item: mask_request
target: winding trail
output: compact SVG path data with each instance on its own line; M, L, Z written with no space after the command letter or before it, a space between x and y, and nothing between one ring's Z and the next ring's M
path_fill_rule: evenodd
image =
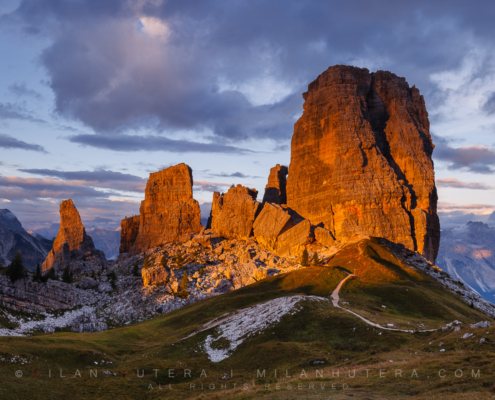
M356 313L348 309L344 308L339 305L339 292L344 283L349 279L357 275L353 274L349 274L348 276L343 279L332 293L331 297L332 301L334 307L339 308L352 314L356 316L362 320L369 325L381 329L393 331L406 332L410 333L419 332L431 332L436 331L439 329L418 330L420 331L399 329L397 328L384 327L371 321Z

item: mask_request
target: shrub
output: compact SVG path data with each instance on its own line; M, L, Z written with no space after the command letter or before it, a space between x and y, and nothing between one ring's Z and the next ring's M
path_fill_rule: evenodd
M201 267L199 271L199 273L200 275L204 275L205 273L205 268Z
M149 267L149 261L148 256L149 255L145 254L143 265L143 266L144 269L148 269Z
M5 275L9 277L10 277L11 281L14 282L19 279L23 278L25 275L25 271L24 267L22 263L22 258L19 252L17 252L13 260L7 268Z

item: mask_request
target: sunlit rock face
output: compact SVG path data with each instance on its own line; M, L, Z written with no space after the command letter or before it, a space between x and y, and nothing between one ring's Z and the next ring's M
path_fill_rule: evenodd
M182 163L150 174L145 191L145 198L141 203L139 216L125 219L121 222L121 244L120 253L127 252L136 254L158 245L176 240L186 234L198 232L202 229L199 203L193 199L192 188L193 183L192 170L188 165ZM139 217L139 226L136 225Z
M131 249L135 242L139 232L140 220L140 215L136 215L134 216L128 217L121 220L121 237L120 242L119 253L128 253Z
M278 163L275 167L271 168L263 199L263 203L282 204L287 204L286 187L286 182L288 171L288 167L279 165Z
M423 97L415 86L410 88L405 79L386 71L371 73L366 69L340 65L331 67L308 86L308 91L303 94L305 100L303 114L295 124L291 147L291 160L287 185L287 205L314 225L322 224L339 241L344 242L357 234L381 237L421 253L429 260L434 261L438 252L440 229L437 213L437 196L432 158L433 145L429 131L428 117Z
M61 224L52 249L49 253L42 266L42 270L45 271L53 267L59 271L69 266L73 272L78 273L83 272L84 267L105 266L107 261L103 252L96 249L92 238L87 234L83 225L79 214L72 200L72 199L61 201L60 208Z
M239 184L235 187L231 187L226 194L220 195L216 191L214 195L211 214L211 228L219 235L229 239L246 239L253 235L253 225L255 220L261 209L261 204L256 201L257 195L257 191L243 186Z

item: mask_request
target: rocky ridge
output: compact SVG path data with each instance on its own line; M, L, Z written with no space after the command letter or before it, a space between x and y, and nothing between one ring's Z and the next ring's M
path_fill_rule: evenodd
M50 250L52 245L51 241L45 239L41 237L36 237L29 234L22 226L22 225L13 213L7 209L0 209L0 264L8 266L15 256L18 251L21 254L25 267L31 270L35 270L38 263L42 263Z
M207 230L195 235L187 235L176 243L168 243L148 250L137 255L124 254L114 263L102 271L90 271L79 274L73 284L50 280L45 283L33 283L30 277L12 283L6 277L0 277L0 298L3 315L14 327L10 329L0 328L0 335L26 335L37 331L52 332L59 328L70 327L73 332L91 332L139 322L201 300L237 289L268 277L300 268L297 258L282 258L265 250L253 240L227 240ZM187 274L188 287L186 296L180 296L183 273ZM177 257L180 252L185 262L182 266L177 265ZM163 256L166 260L166 266L160 265ZM147 258L148 268L144 268L144 258ZM23 315L17 315L21 310Z
M461 282L472 290L478 293L487 300L494 302L495 288L495 229L481 222L470 222L465 225L442 231L440 247L438 257L436 263L439 267Z

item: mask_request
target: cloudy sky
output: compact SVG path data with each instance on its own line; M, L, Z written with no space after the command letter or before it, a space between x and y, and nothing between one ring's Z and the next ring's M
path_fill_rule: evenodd
M289 165L292 127L302 111L302 94L310 82L332 64L346 64L392 71L420 89L426 101L436 148L434 154L442 228L472 219L487 220L495 209L495 23L495 4L490 1L354 1L254 0L250 1L214 0L4 0L0 1L0 203L0 207L12 210L27 229L39 228L58 221L58 205L62 199L72 198L87 225L116 226L122 217L137 213L148 173L183 161L193 167L194 193L206 212L214 190L225 190L234 182L257 188L261 198L270 167L278 163Z

